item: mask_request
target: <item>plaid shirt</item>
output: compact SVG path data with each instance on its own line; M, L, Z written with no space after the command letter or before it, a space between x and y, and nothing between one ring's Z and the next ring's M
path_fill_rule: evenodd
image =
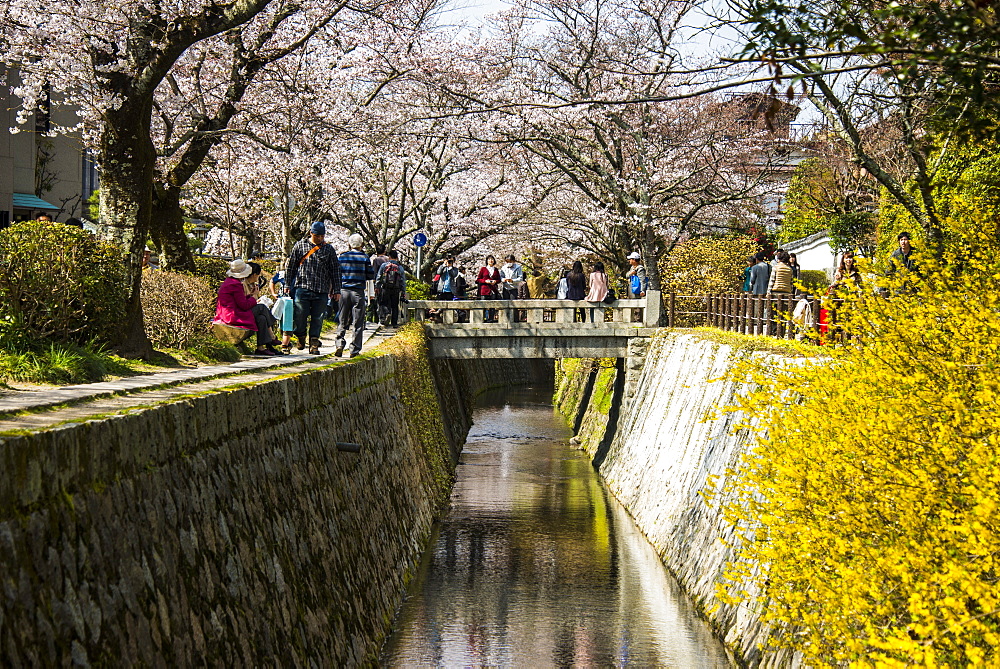
M307 236L295 244L290 254L285 276L286 280L286 286L293 286L297 288L304 288L322 294L335 294L341 292L341 273L336 251L331 244L324 244L303 262L304 258L314 246L311 239Z

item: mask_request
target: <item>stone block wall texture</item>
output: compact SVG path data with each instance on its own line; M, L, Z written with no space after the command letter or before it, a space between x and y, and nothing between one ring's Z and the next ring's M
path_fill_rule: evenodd
M716 588L728 561L733 558L734 529L722 520L720 509L701 496L712 476L721 487L730 469L737 465L750 440L748 432L731 433L740 416L730 414L707 420L714 407L728 405L740 389L737 383L720 380L735 362L751 354L689 334L668 333L651 340L643 365L626 364L627 389L613 442L599 470L612 493L622 502L678 581L737 657L748 666L788 666L797 664L797 658L785 652L761 651L769 631L759 618L759 612L747 606L726 604L717 599ZM588 435L590 415L600 421L600 411L589 407L579 432ZM563 384L580 384L579 378L565 378Z
M358 361L35 433L6 435L0 441L0 665L13 666L112 664L153 666L213 664L255 666L259 664L345 666L373 663L435 517L447 497L456 454L471 422L460 401L461 386L472 387L461 366L447 369L454 382L425 390L449 415L431 411L416 421L413 407L403 405L398 356L390 354ZM335 441L360 443L361 453L337 452Z

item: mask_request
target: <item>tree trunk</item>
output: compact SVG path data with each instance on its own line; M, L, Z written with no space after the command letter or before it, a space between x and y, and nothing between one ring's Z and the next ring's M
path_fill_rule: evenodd
M648 281L649 290L661 291L661 282L658 253L660 249L651 222L645 225L641 231L639 244L642 257L642 262L645 268ZM660 291L661 306L659 326L667 326L666 319L668 315L668 311L662 302L667 296Z
M161 267L168 270L191 272L195 271L194 261L184 229L184 211L180 204L180 189L168 188L155 188L152 204L152 238L155 245L161 250Z
M152 202L152 184L155 154L149 131L150 125L151 105L149 101L129 101L116 110L106 112L101 137L101 182L100 217L103 224L108 226L113 239L127 250L125 258L129 284L125 322L123 324L118 350L125 357L151 357L153 350L145 331L141 299L142 259L150 229Z
M184 212L179 202L179 192L172 189L155 189L152 201L151 236L161 255L161 267L173 271L195 271L194 263L187 236L184 232Z

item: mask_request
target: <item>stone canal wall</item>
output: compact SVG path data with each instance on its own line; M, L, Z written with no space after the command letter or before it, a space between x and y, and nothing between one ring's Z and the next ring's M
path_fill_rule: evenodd
M757 612L742 605L728 605L718 598L716 588L732 552L733 529L723 521L720 511L703 497L711 476L720 487L749 444L748 431L733 433L733 427L741 418L735 413L709 419L714 407L728 405L739 390L737 383L720 380L737 361L756 354L691 334L666 333L614 367L612 360L561 361L557 366L557 404L569 423L575 423L576 441L589 452L612 493L623 503L681 585L740 661L748 666L788 666L796 663L793 656L760 651L769 631L760 621Z
M459 363L430 363L419 329L384 343L378 355L255 384L180 399L39 432L0 435L0 664L12 666L70 664L185 665L216 664L253 666L261 663L344 666L373 663L436 515L448 497L455 462L471 421L467 400L483 383ZM337 452L336 441L361 444L361 453ZM493 370L497 377L522 374L515 364Z

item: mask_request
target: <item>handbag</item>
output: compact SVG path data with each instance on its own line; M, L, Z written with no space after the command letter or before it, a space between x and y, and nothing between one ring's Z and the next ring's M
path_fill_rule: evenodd
M610 290L602 301L605 304L613 304L616 300L616 295L612 292Z

